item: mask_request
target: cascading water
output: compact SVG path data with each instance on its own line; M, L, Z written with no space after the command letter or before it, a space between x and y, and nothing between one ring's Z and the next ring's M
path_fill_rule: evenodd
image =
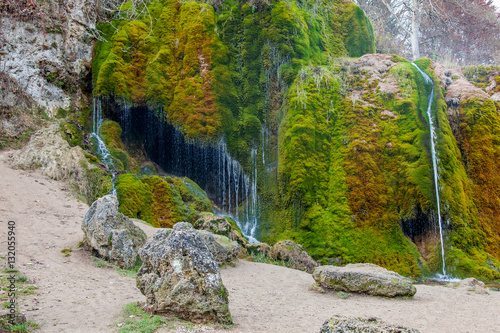
M185 138L183 134L173 126L165 121L161 110L155 110L145 107L134 107L122 102L109 101L105 106L110 116L121 125L123 137L127 140L131 139L136 142L140 142L149 159L161 166L164 171L172 175L190 178L203 189L218 208L218 213L233 218L238 224L246 238L251 242L257 242L259 210L257 188L257 153L252 151L251 176L246 175L243 168L229 153L224 138L210 144L199 140Z
M442 278L447 278L445 262L445 256L443 234L442 221L440 207L439 186L438 179L439 181L438 167L437 169L438 160L436 154L435 148L437 137L432 116L432 105L434 98L434 93L433 82L431 78L416 65L417 64L412 63L412 65L416 67L423 77L426 84L431 84L432 88L430 93L428 96L428 100L427 113L429 121L430 132L431 138L431 150L433 166L433 172L435 187L435 191L437 203L437 211L441 245L442 259L443 270L443 274Z
M91 137L95 139L97 143L97 154L99 155L101 160L105 165L107 169L112 175L112 194L116 196L116 189L115 185L116 181L116 175L114 165L112 160L111 155L105 144L99 134L101 126L103 122L102 113L101 103L100 99L93 99L93 131Z

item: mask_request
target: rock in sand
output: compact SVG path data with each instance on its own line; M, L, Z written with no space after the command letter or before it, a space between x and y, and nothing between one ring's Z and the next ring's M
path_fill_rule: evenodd
M321 328L320 333L357 333L361 332L366 333L419 333L418 330L406 327L388 324L377 318L370 318L366 319L354 317L334 316L326 321Z
M180 318L196 322L216 322L224 324L231 324L232 320L228 305L228 293L222 282L218 266L210 250L202 236L188 223L180 223L174 225L173 229L160 229L145 246L138 251L143 262L144 263L137 274L137 287L147 297L146 308L149 312L172 314Z
M416 293L416 289L413 285L411 280L379 266L372 264L350 264L344 267L328 266L317 267L314 271L313 277L320 286L335 290L363 293L373 295L390 297L401 296L412 296Z
M115 195L107 195L95 201L85 215L82 225L82 229L84 233L83 244L92 248L103 258L112 262L123 268L131 268L136 266L139 258L138 253L138 249L145 243L147 238L145 233L128 218L118 211L118 201Z
M304 247L290 240L286 240L275 243L268 255L271 259L278 260L288 263L288 267L295 269L304 271L309 273L313 273L314 269L318 266L318 263L312 259L312 258Z

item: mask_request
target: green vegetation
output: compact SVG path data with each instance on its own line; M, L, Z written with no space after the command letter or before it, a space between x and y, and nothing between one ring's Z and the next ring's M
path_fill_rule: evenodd
M114 30L110 24L101 24L100 29L107 42L98 42L93 67L96 95L106 97L111 96L134 104L160 108L159 115L177 126L189 137L211 139L221 134L226 135L230 149L247 157L248 148L258 140L270 94L269 80L278 76L283 84L290 84L301 67L310 64L326 64L331 56L360 56L374 51L373 30L362 10L354 4L335 0L320 0L310 3L290 1L279 1L270 6L257 5L253 6L234 0L227 0L214 6L195 2L178 2L174 0L156 0L149 3L146 12L152 15L138 15L137 19L130 21L117 19L111 24L119 30ZM128 2L121 7L124 17L132 8Z
M69 257L71 255L72 251L72 249L70 248L64 248L66 249L62 249L61 252L62 253L64 257Z
M96 96L154 109L158 117L175 125L189 138L210 143L223 135L231 154L249 171L251 149L258 148L258 184L263 212L260 239L270 243L289 238L305 246L314 258L324 262L371 262L406 275L419 276L441 270L441 253L434 226L437 201L432 167L427 98L433 86L427 85L417 69L406 60L396 56L387 56L377 65L343 57L359 57L374 50L372 26L360 8L351 2L335 0L277 1L269 5L259 2L252 4L231 0L209 4L171 0L153 0L137 10L134 21L125 19L134 9L130 2L122 4L121 17L100 27L105 41L97 43L92 72ZM436 148L439 160L440 205L444 222L447 266L455 276L471 275L491 279L499 278L500 233L497 165L500 161L498 105L490 101L470 101L458 108L458 128L451 128L443 95L429 58L415 61L434 81L435 96L432 111L437 134ZM206 194L189 179L121 174L116 183L121 212L128 216L142 219L158 227L171 227L175 222L197 220L201 211L212 211ZM110 150L116 169L122 172L133 172L135 165L120 139L121 129L117 123L105 121L100 134ZM493 68L466 68L466 75L482 88L487 87ZM109 183L96 176L100 183L91 183L86 198L95 197ZM66 129L70 143L82 142L68 123ZM418 221L420 230L406 234L402 225Z
M124 174L119 176L116 185L118 198L120 203L119 210L124 214L130 217L142 219L152 224L157 227L172 227L175 223L183 221L192 222L196 221L200 216L201 212L211 212L212 208L205 192L196 184L188 178L149 176L139 177L129 174Z
M323 67L307 67L301 70L296 81L289 90L287 107L280 128L280 154L278 195L269 194L274 200L268 212L270 222L262 238L271 243L281 239L290 238L307 247L312 256L326 262L331 258L340 258L343 263L358 262L371 262L406 275L416 276L439 270L440 251L430 232L420 234L420 249L402 234L400 225L402 221L416 219L419 209L431 220L436 207L430 151L430 140L427 114L427 96L431 88L425 85L420 73L407 61L400 62L388 74L398 81L399 91L388 98L387 93L379 91L379 86L371 81L371 73L359 71L352 61L340 60ZM446 106L436 82L433 112L437 117L437 148L439 161L441 203L446 229L447 262L456 276L472 275L493 278L499 273L487 265L485 254L485 235L478 220L470 183L461 160L461 155L447 119ZM417 63L425 71L434 77L430 61L423 59ZM351 96L355 92L362 97L356 100Z
M165 319L157 315L151 316L143 310L139 303L131 303L126 305L122 311L122 318L120 322L115 325L119 327L118 332L121 333L135 332L146 333L155 332L159 328L167 323Z

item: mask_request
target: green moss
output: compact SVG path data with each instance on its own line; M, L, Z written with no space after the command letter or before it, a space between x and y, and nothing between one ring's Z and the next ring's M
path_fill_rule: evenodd
M119 211L129 217L141 219L151 223L153 222L153 215L152 211L153 197L149 186L136 177L130 174L123 174L118 177L116 184L116 187L119 204Z
M147 176L139 178L129 174L119 175L119 177L116 185L118 198L120 203L120 211L129 217L140 218L152 224L156 227L168 228L172 227L175 223L183 221L192 222L196 221L200 216L201 212L211 212L212 208L205 192L199 188L197 184L187 178L168 177L164 178L157 176Z
M350 2L343 7L343 12L340 18L340 22L342 22L342 28L344 32L344 42L350 57L359 57L367 53L375 53L374 33L371 23L362 9L353 2Z
M148 4L148 15L136 15L133 21L118 20L113 22L114 30L110 24L100 26L104 38L97 44L93 69L96 96L110 96L136 104L160 108L168 121L176 125L188 136L210 140L221 134L225 134L231 151L237 155L258 141L260 129L258 124L266 120L265 108L269 106L270 80L291 83L301 66L309 63L326 64L329 57L351 54L357 56L374 51L373 30L362 10L356 5L335 0L325 0L304 4L279 1L270 6L263 6L256 10L249 5L228 0L218 5L218 12L211 6L194 2L179 3L174 0L156 0ZM131 11L133 7L124 6L123 13ZM248 158L247 154L241 153L240 160ZM345 49L347 44L353 44L349 52Z

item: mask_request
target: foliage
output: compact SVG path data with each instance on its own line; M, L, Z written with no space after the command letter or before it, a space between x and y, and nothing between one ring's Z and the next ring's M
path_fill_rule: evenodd
M137 105L160 106L162 110L161 114L178 127L189 137L212 139L221 134L226 135L230 149L235 152L246 151L259 138L261 122L265 121L265 108L269 100L269 79L278 76L283 83L291 83L300 67L310 62L318 64L327 63L328 57L349 54L357 56L374 51L371 25L357 5L336 0L324 0L309 4L279 1L271 6L253 6L232 0L227 0L214 7L207 4L192 2L178 2L174 0L155 0L148 4L148 15L135 15L133 20L125 20L126 7L122 8L120 17L112 23L118 30L110 28L111 24L100 26L105 40L98 43L93 68L96 96L113 96ZM352 44L348 51L345 46L346 41Z
M75 185L75 189L77 194L83 201L89 205L91 205L94 201L103 196L110 193L112 189L112 182L111 175L105 170L98 168L84 168L84 173L79 181ZM90 155L91 156L95 157L96 156Z
M436 243L432 241L433 229L428 227L435 222L432 212L437 211L430 148L429 121L426 114L428 93L432 87L426 85L418 70L408 62L400 62L387 74L395 78L399 84L399 94L390 100L378 91L379 87L370 80L370 73L359 73L355 76L343 75L357 71L352 60L333 64L327 67L304 69L289 91L287 107L280 129L279 189L272 206L279 208L269 212L269 233L264 234L265 240L272 242L282 239L291 238L304 245L315 258L322 258L326 263L331 258L339 258L343 263L358 262L371 262L406 275L419 275L438 270L440 253ZM435 86L436 95L433 104L434 121L437 128L437 149L439 160L441 203L446 235L447 252L452 248L461 249L476 266L491 272L482 262L471 259L473 249L485 252L484 233L480 227L470 184L461 160L461 156L446 117L446 105L439 89ZM421 221L414 228L419 229L407 235L413 242L404 236L400 226L403 221L416 221L419 209L424 212L426 222ZM417 64L433 77L430 61L424 59ZM354 100L347 93L361 90L362 100ZM455 274L465 274L457 264Z
M201 212L206 211L211 212L212 208L205 192L198 187L194 182L187 178L148 176L138 178L130 174L124 174L119 176L116 185L119 202L119 210L127 216L142 219L152 224L156 227L172 227L175 223L183 221L193 222L199 218Z
M157 315L151 316L143 310L140 304L136 303L131 303L126 305L122 311L122 317L121 322L122 326L119 327L118 332L120 333L137 332L144 333L155 332L159 328L165 324L166 324L166 320L161 317Z

